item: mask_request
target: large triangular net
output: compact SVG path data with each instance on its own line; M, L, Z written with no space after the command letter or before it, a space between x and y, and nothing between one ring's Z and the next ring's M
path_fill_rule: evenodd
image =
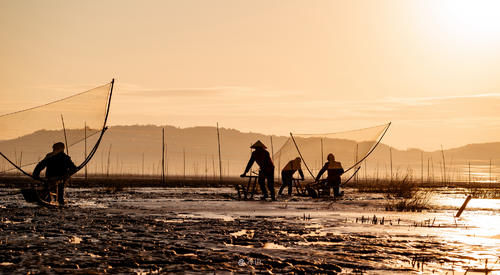
M18 173L22 172L14 167L17 166L30 175L36 165L48 153L52 151L52 145L57 142L63 142L68 145L67 151L75 164L80 168L84 166L95 152L105 127L113 82L59 100L24 110L0 116L0 152L5 156L0 158L0 173Z
M342 166L346 172L342 178L348 177L354 173L361 164L364 159L372 152L382 139L389 127L390 123L382 125L368 128L342 132L322 134L295 134L291 133L290 137L273 157L275 165L280 171L289 161L298 157L302 157L302 168L306 177L314 178L327 160L327 156L331 153L335 155L335 160L341 162Z

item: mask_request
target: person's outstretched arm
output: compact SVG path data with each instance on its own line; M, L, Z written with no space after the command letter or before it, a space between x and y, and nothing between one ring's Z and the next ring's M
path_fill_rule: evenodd
M252 154L250 159L249 160L244 172L242 175L239 176L243 177L247 175L245 174L249 171L253 164L255 160L254 155Z
M68 174L71 175L75 173L77 169L76 165L73 162L69 156L66 156L66 161L67 165L66 163L68 170Z
M46 158L45 158L37 164L33 172L33 176L35 179L39 179L40 178L40 174L42 170L46 168L47 162Z
M324 172L326 171L328 167L328 163L325 163L325 164L322 168L318 173L318 174L315 179L315 181L319 181Z
M302 180L304 180L304 175L302 169L298 169L299 175L300 175Z

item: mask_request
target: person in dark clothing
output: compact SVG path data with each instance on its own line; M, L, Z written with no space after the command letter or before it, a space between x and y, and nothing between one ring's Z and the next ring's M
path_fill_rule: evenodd
M61 141L52 145L53 152L47 154L44 159L37 164L32 175L35 179L39 179L41 171L46 168L45 174L46 180L44 183L44 188L42 198L50 202L51 198L50 193L57 193L57 199L59 204L64 204L64 185L67 179L74 173L75 173L77 168L69 156L64 153L65 145Z
M315 180L318 182L325 171L328 171L327 178L327 191L328 195L332 186L334 191L334 196L337 197L342 196L342 193L340 193L341 176L344 172L341 163L336 161L334 155L330 153L327 157L327 161L317 175Z
M288 187L288 196L292 196L292 184L293 174L297 171L298 171L300 176L301 176L301 180L304 180L304 176L303 172L301 168L301 159L302 158L298 157L297 158L288 162L286 166L282 169L281 173L282 177L282 184L278 193L279 196L287 185Z
M275 198L274 181L274 165L266 146L259 140L249 148L255 149L252 153L245 170L241 177L245 177L248 172L251 168L255 161L259 166L259 172L258 181L263 195L262 199L266 199L268 197L268 193L266 189L265 182L267 179L267 185L270 192L272 200L276 200Z

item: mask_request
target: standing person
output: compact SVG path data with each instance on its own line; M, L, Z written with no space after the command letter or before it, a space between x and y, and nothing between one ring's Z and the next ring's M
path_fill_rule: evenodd
M57 193L57 200L60 205L64 205L64 185L67 179L74 173L75 173L77 168L69 156L64 153L65 143L59 142L52 145L53 151L47 154L43 160L38 163L34 170L33 175L34 179L39 179L41 171L46 168L45 176L47 180L44 182L43 198L49 202L51 201L51 197L50 193Z
M334 187L333 188L334 192L334 197L338 197L343 195L343 193L340 193L341 176L344 172L341 163L336 161L334 156L331 152L327 157L327 161L317 175L315 180L318 182L325 171L328 171L327 178L327 185L328 195L330 192L330 188Z
M293 174L297 171L298 171L300 176L301 176L301 180L304 180L304 176L303 172L301 168L301 159L302 158L298 157L293 160L289 161L286 166L282 169L281 173L282 177L282 184L278 193L280 196L282 192L285 187L288 186L288 196L292 196L292 184Z
M255 161L259 166L259 171L258 180L263 196L261 199L265 200L268 196L268 193L266 189L265 182L267 179L267 185L270 192L272 200L275 201L274 178L274 165L271 158L266 146L259 140L249 148L254 149L249 160L245 170L241 177L245 177L247 172L250 170Z

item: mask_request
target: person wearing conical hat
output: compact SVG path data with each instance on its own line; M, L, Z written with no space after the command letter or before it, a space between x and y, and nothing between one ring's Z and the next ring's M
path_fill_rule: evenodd
M325 171L328 171L327 175L327 179L328 195L332 187L334 191L334 197L342 196L343 192L340 194L341 175L345 172L340 162L335 161L335 157L331 152L327 157L327 161L317 175L315 180L318 182Z
M301 168L301 159L302 158L298 157L288 162L286 166L282 169L281 173L282 179L282 184L278 193L280 196L282 192L287 185L288 187L288 196L292 196L292 183L293 175L297 170L302 180L304 180L304 176L303 172Z
M256 162L260 168L259 170L258 181L263 195L262 199L266 199L268 197L268 193L266 189L265 182L267 179L267 186L271 195L272 201L276 200L275 198L274 181L274 165L266 146L258 139L250 148L254 149L249 160L244 172L240 177L245 177L248 172L251 168L254 162Z

